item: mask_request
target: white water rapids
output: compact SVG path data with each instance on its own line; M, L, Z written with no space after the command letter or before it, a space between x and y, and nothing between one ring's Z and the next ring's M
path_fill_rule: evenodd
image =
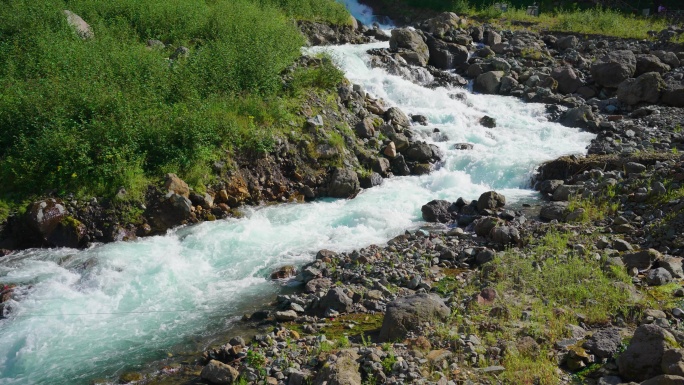
M348 250L384 242L407 229L421 225L420 206L433 199L477 198L481 193L495 188L511 201L533 199L535 194L525 188L535 164L566 154L583 152L593 135L545 121L542 105L523 103L513 98L467 94L467 102L450 98L451 89L427 89L368 66L366 50L387 46L383 43L366 45L330 47L326 49L352 82L362 85L369 93L408 113L426 115L431 125L415 129L428 135L437 127L449 140L436 143L446 154L444 167L427 176L387 179L382 186L364 191L352 200L323 200L306 204L287 204L246 210L246 217L203 224L173 231L167 235L94 247L88 250L30 250L7 257L0 262L0 282L23 285L7 319L0 320L0 384L86 384L94 378L105 378L130 369L143 362L163 358L169 352L230 324L247 309L254 309L279 289L265 278L272 269L285 264L300 264L311 259L318 249ZM497 128L486 129L477 122L485 114L496 118ZM453 150L453 144L463 142L475 144L472 151Z

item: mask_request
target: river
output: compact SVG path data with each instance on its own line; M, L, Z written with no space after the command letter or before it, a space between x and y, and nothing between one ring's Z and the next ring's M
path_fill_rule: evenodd
M515 98L472 94L462 89L428 89L368 66L367 49L387 47L387 42L358 46L340 46L324 48L352 82L362 85L369 93L408 113L425 115L431 125L415 128L431 143L435 127L449 139L435 143L446 153L445 164L430 175L392 178L379 187L363 191L353 200L321 200L311 203L245 208L245 218L225 220L176 229L163 236L97 246L83 251L65 249L24 251L4 259L0 265L0 282L23 284L7 318L0 321L0 384L86 384L97 378L108 378L145 362L160 359L236 322L244 311L257 308L280 289L267 279L269 272L282 265L309 262L321 247L341 251L382 243L405 230L421 226L420 206L433 199L477 198L482 192L494 189L504 194L510 202L537 199L527 184L536 164L567 154L584 152L593 135L546 121L543 105L522 103ZM483 128L477 121L486 114L497 119L497 128ZM455 143L473 143L473 151L453 150ZM466 93L466 100L449 97L456 92Z

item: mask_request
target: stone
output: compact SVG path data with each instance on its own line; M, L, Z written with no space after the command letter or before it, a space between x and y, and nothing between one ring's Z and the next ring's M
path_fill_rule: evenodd
M578 89L584 85L584 82L580 79L572 68L573 67L559 67L553 69L551 73L551 77L556 80L558 84L557 88L560 93L564 94L568 94L575 93Z
M496 126L496 120L493 118L489 116L483 116L479 121L479 123L483 126L487 128L495 128Z
M366 139L374 137L376 134L375 129L374 122L372 117L366 117L355 126L355 131L357 136L362 139Z
M390 123L390 124L402 127L409 127L411 124L409 119L407 115L400 109L395 107L391 107L386 111L384 115L384 119Z
M498 218L491 217L483 217L478 219L473 222L474 228L475 233L479 236L489 236L494 228L500 223Z
M297 270L295 266L291 265L287 265L279 268L270 275L270 278L275 280L278 279L285 279L290 278L296 276L297 272Z
M578 45L578 40L576 36L565 36L567 37L559 38L556 42L556 48L560 51L562 51L568 49L573 49L577 47Z
M486 43L487 45L492 46L502 43L502 39L500 34L492 30L487 30L486 29L484 39L485 37Z
M557 188L563 185L565 181L561 180L545 180L539 185L539 189L541 193L546 194L553 194Z
M386 308L386 312L380 332L379 339L382 341L393 341L405 338L408 332L416 330L420 327L423 322L444 321L450 314L450 310L444 303L440 297L434 294L427 294L423 293L399 298L389 303Z
M279 311L275 312L274 316L276 320L276 321L283 322L288 322L296 320L298 316L296 311L294 310L288 310L284 311Z
M443 200L434 200L421 207L422 218L427 222L436 223L434 222L445 223L450 221L453 219L452 214L450 210L451 206L450 202Z
M646 276L647 283L651 286L661 286L666 284L672 282L673 278L669 271L661 267L655 269L649 270Z
M590 106L586 105L581 106L568 109L561 117L560 123L566 127L589 128L590 122L594 122L596 119Z
M391 52L397 52L401 49L407 50L415 54L409 56L407 62L424 67L427 65L430 56L428 46L417 31L406 28L392 29L389 43ZM406 60L407 56L401 55Z
M443 36L452 30L457 29L459 25L461 19L458 15L452 12L444 12L426 21L429 33L439 37Z
M360 190L360 183L356 172L350 169L344 168L337 168L334 172L328 187L328 196L335 198L350 198L356 195Z
M494 210L505 206L506 200L505 196L494 191L482 193L477 202L477 207L478 211L489 210Z
M170 55L169 59L172 60L176 60L185 58L189 57L190 53L190 49L184 46L180 46Z
M612 327L611 328L603 329L596 332L583 344L584 348L590 351L599 358L611 358L618 350L622 342L622 338L620 329Z
M347 313L352 311L353 307L353 303L352 299L347 296L345 292L342 288L337 287L335 288L331 288L323 298L319 302L318 308L324 312L328 310L328 309L332 309L342 313Z
M432 38L427 41L430 57L429 64L437 68L445 70L456 68L467 62L469 55L468 48L458 44L449 43Z
M634 75L636 68L636 58L633 52L629 50L617 50L610 51L591 65L591 73L596 83L605 87L616 88L621 83Z
M424 162L428 161L432 158L433 154L432 148L425 142L415 142L409 146L409 148L405 151L404 155L407 161L420 162Z
M154 233L162 233L169 229L185 223L191 217L193 209L192 203L188 198L170 191L162 200L158 202L149 209L148 222L151 228Z
M657 260L663 259L661 255L657 250L651 249L643 250L636 252L623 254L622 257L623 262L628 270L633 268L637 268L638 270L642 271L650 269L653 263Z
M673 68L677 68L681 65L681 61L675 53L661 50L657 50L652 52L653 55L657 57L664 63L668 65Z
M671 349L664 352L661 363L661 368L664 374L680 376L684 376L684 349L678 348L680 349Z
M637 55L636 69L635 76L650 72L656 72L662 74L670 70L670 66L661 62L659 58L654 55Z
M314 380L313 385L361 385L361 375L359 369L359 364L357 361L359 358L358 354L352 349L346 349L338 353L335 362L328 362L320 371Z
M546 220L555 220L562 221L565 216L568 206L568 202L549 202L551 203L544 204L540 212L540 218Z
M66 16L67 22L71 28L75 31L80 38L84 40L93 39L95 36L90 25L86 22L78 15L68 10L64 10L63 13Z
M684 107L684 85L680 83L681 84L668 83L662 91L661 99L663 104L670 106L677 107Z
M662 89L665 87L665 83L659 73L655 72L650 72L640 75L637 79L631 78L626 80L618 86L617 95L619 101L629 105L635 105L642 102L653 104L657 103L659 101Z
M473 90L480 93L487 94L498 94L501 86L501 80L505 74L503 71L490 71L482 74L477 77L473 86Z
M654 377L640 383L640 385L684 385L684 377L680 376L670 375L661 375Z
M684 271L682 265L682 258L672 257L665 257L657 263L659 266L666 269L672 276L674 278L684 278Z
M306 283L305 288L305 293L314 293L322 291L326 291L332 286L333 282L328 278L314 278Z
M553 193L552 198L553 201L569 201L571 197L576 195L580 193L583 188L582 186L572 185L565 185L565 184L557 187Z
M239 378L239 372L231 366L216 360L211 360L202 370L200 375L202 379L216 385L229 385L234 383Z
M626 350L618 357L617 362L620 375L624 380L643 381L662 373L661 361L665 351L670 349L672 344L676 341L673 335L666 330L652 324L646 324L638 327Z
M388 157L390 158L394 158L397 156L397 152L395 143L394 142L390 142L385 148L383 151L383 154Z
M164 187L167 191L173 192L186 198L189 198L190 191L188 186L186 182L179 178L176 174L168 173L166 176Z
M511 245L517 245L520 241L520 235L518 231L515 227L509 226L499 226L495 227L490 231L489 236L494 242L502 246Z

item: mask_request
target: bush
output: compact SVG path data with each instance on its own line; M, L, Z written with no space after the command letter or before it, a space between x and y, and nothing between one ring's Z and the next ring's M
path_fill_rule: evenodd
M289 116L278 99L282 94L280 73L299 56L303 40L296 26L277 5L296 17L313 11L341 20L339 5L330 0L311 0L297 13L293 2L270 0L166 0L99 2L50 0L40 1L18 0L7 3L0 11L0 84L4 91L0 95L0 176L3 180L0 193L6 197L67 191L98 195L114 195L120 186L141 192L147 178L169 171L185 174L205 174L211 161L226 156L231 151L267 151L273 144L274 129ZM95 38L84 42L68 26L61 12L65 7L80 15L93 27ZM167 58L182 44L190 49L189 57L172 60ZM159 39L167 45L158 49L146 48L147 39ZM325 84L330 75L322 74L306 84Z

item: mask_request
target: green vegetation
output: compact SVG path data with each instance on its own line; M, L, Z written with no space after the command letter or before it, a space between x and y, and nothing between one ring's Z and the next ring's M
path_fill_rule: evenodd
M0 200L12 201L49 192L112 197L122 185L133 199L141 197L147 183L167 172L175 172L193 186L201 186L212 179L210 165L217 159L229 159L234 152L261 152L269 150L298 107L295 99L305 95L308 87L328 87L341 81L343 75L328 62L312 70L299 70L290 84L283 88L281 73L299 57L303 39L291 18L349 23L349 14L333 0L292 1L288 0L167 0L100 2L80 0L48 0L39 2L19 0L8 3L0 12L0 118L0 175L4 182L0 190ZM91 25L96 38L83 41L67 23L62 12L65 8L75 12ZM187 55L173 55L180 46L189 48ZM148 46L151 39L163 42Z

